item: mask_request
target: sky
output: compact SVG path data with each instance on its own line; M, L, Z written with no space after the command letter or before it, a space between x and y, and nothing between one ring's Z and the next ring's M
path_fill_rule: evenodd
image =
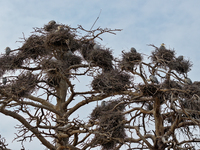
M200 71L199 67L200 61L199 57L200 53L200 40L200 1L198 0L147 0L83 0L41 0L7 0L5 1L0 1L0 53L4 54L4 50L8 45L11 49L15 49L21 46L21 43L15 41L20 41L24 33L25 37L30 36L33 29L33 27L42 27L51 20L54 20L58 23L66 24L72 27L76 27L81 24L84 28L89 30L100 13L100 15L93 29L98 27L116 29L124 29L115 35L106 33L107 34L102 35L103 41L97 41L105 46L111 48L115 57L119 57L122 50L129 51L131 47L135 47L139 52L150 56L152 50L154 49L147 44L153 44L159 47L161 43L165 43L166 47L176 50L176 55L183 55L185 59L189 59L193 64L192 70L187 75L194 81L199 81L199 75ZM2 120L0 124L0 134L5 137L10 149L20 149L20 143L12 142L15 133L17 132L14 126L17 122L7 117L0 115ZM27 144L26 148L30 150L37 149L44 149L38 141L35 141Z

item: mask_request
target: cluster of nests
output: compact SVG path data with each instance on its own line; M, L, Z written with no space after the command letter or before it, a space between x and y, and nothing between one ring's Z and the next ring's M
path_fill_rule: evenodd
M114 69L109 72L107 72L100 74L95 77L94 78L91 84L92 88L95 90L100 91L106 93L118 92L126 90L130 85L131 83L130 79L131 79L130 75L124 72L121 72L115 69Z
M18 97L23 97L31 93L35 90L38 80L37 79L37 75L35 75L30 72L25 72L27 73L24 73L18 76L16 80L10 82L12 82L12 83L5 86L6 91L8 95L14 95Z
M175 51L173 50L167 49L163 46L165 45L163 43L160 48L157 47L153 45L151 46L155 47L155 51L153 51L151 57L152 61L156 63L161 67L169 67L169 69L177 71L177 73L181 74L186 73L190 71L192 66L191 62L188 60L183 59L183 56L175 57Z
M140 53L137 53L136 49L132 47L130 51L131 52L123 52L122 57L122 59L119 63L119 65L122 70L133 71L133 68L141 62L143 58L142 57Z
M57 55L57 57L65 56L68 51L69 51L73 52L81 47L80 41L76 38L76 32L73 30L68 26L57 24L54 21L53 24L50 20L49 24L44 26L45 27L39 30L41 31L39 32L43 34L39 35L34 34L29 37L30 38L25 39L24 43L19 49L18 47L19 52L15 56L22 61L19 62L23 62L24 59L30 58L34 60L48 55L54 53L54 55ZM11 59L13 57L9 56L7 56ZM42 32L41 30L43 30L46 32Z
M114 139L112 138L118 138L123 140L126 136L124 126L123 120L125 120L125 118L123 114L121 113L124 111L125 107L124 103L120 103L120 100L115 100L113 101L108 102L102 101L103 105L99 106L96 107L91 114L91 118L92 120L96 120L96 118L99 122L98 133L96 133L94 138L92 142L93 142L93 146L100 144L105 150L112 149L116 146L117 143L119 143L121 142Z

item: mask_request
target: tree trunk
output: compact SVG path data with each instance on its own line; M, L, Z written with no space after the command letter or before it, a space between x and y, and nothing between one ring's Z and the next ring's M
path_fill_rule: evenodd
M162 141L162 137L164 134L163 119L161 114L160 113L161 106L160 102L161 100L157 97L155 97L154 110L155 126L156 141L154 147L160 150L164 150L165 148L165 146L163 145L165 145Z
M56 118L57 120L64 119L62 118L65 112L64 107L63 109L64 101L65 103L67 93L68 85L65 80L61 79L60 83L58 88L56 88L57 96L58 96L57 99L56 110L60 112L63 115L61 116L57 115ZM61 139L57 139L56 144L56 146L57 148L61 146L66 146L68 143L69 138L59 138ZM64 134L64 131L57 131L57 135L62 134ZM66 150L68 149L63 149ZM60 137L59 135L58 137Z

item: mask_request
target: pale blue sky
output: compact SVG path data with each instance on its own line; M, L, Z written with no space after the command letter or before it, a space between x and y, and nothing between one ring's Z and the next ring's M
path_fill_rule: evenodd
M94 27L100 27L104 28L106 27L114 29L117 28L124 29L120 32L117 32L117 35L107 34L102 36L103 39L102 44L113 49L113 53L116 57L120 55L121 50L128 50L133 46L140 52L149 55L153 49L146 44L154 44L157 46L164 42L167 48L175 48L177 55L181 54L190 59L193 63L193 67L188 76L194 81L199 80L199 75L200 71L199 67L200 61L199 57L200 51L199 49L200 45L199 39L200 39L200 0L139 0L86 0L41 0L43 1L35 0L8 0L0 2L0 53L4 53L4 49L8 46L12 49L18 48L21 44L15 42L19 41L22 36L22 31L27 38L31 33L33 27L41 27L49 21L54 20L60 23L69 25L76 28L78 24L82 25L85 29L90 29L99 14L100 10L102 10L100 17ZM13 137L12 134L17 131L10 127L14 124L10 119L0 116L4 120L0 124L0 132L4 138L6 136L7 141L12 149L19 149L21 144L16 142L10 143ZM41 144L30 144L27 148L30 150L36 149Z

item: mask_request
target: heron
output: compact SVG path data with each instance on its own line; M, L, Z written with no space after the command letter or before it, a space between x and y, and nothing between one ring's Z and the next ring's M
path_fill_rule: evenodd
M157 79L154 75L150 75L149 77L151 82L154 83L160 84L159 83Z
M5 77L2 78L2 82L5 86L7 82L7 78Z
M186 84L191 85L192 84L192 80L189 78L185 78L184 81Z
M100 45L99 44L95 44L93 47L94 50L99 50L100 49Z
M6 47L5 50L6 51L6 55L9 55L11 51L10 47Z
M52 20L48 22L48 25L55 25L56 23L56 21Z
M101 102L101 107L105 107L106 106L106 102L104 101Z
M184 55L181 55L177 57L178 62L179 61L182 61L184 57L182 56Z
M136 53L137 52L135 48L133 47L132 46L130 51L133 53Z

